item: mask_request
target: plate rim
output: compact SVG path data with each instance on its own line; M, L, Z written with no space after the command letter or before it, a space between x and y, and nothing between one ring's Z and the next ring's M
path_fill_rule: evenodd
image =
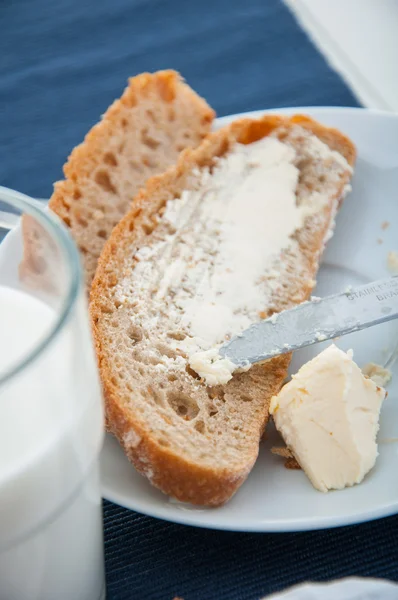
M395 515L398 511L398 498L396 503L384 505L375 509L364 512L359 515L351 514L341 517L323 517L310 520L306 518L286 520L267 520L254 523L235 524L221 523L211 518L205 521L194 516L196 512L210 511L209 513L217 512L218 508L206 508L198 507L197 511L193 508L179 514L174 510L170 516L163 507L157 509L156 507L143 510L143 508L132 508L116 493L106 494L102 481L101 488L104 499L128 510L153 518L171 523L204 529L242 533L293 533L322 530L357 525Z
M146 516L173 523L206 529L210 529L223 531L257 533L282 533L321 530L359 524L394 515L398 513L398 496L395 502L388 502L371 510L339 516L287 519L289 520L260 520L256 522L219 522L214 516L219 508L187 508L179 514L178 510L171 510L169 515L165 505L141 505L135 506L131 503L127 503L125 497L103 483L101 477L101 490L103 498L122 507ZM394 121L398 121L398 114L380 109L361 107L329 106L293 106L291 107L261 109L216 117L214 124L216 129L236 119L243 118L257 118L267 114L316 113L317 115L339 113L351 113L357 115L380 117ZM198 517L197 512L203 515L203 511L208 512L209 518L205 519ZM166 495L165 502L169 502ZM180 507L185 508L182 502ZM106 451L104 446L102 452Z

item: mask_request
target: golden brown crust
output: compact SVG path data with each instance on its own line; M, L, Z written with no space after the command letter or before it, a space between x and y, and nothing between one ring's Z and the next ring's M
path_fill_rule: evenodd
M355 149L351 142L338 131L326 128L307 117L298 115L291 118L268 115L258 120L242 119L212 134L196 150L187 150L181 155L177 164L162 175L151 178L135 199L132 209L115 228L101 255L92 288L90 310L99 366L105 394L109 429L117 436L129 458L140 472L148 476L148 465L150 465L150 481L164 492L180 500L202 505L217 506L227 501L245 480L257 457L259 441L268 418L269 403L272 396L278 393L286 377L291 355L281 356L261 365L255 365L248 372L237 375L222 389L225 391L255 386L263 392L263 407L256 413L257 425L252 432L254 440L250 458L238 467L231 469L208 468L193 463L185 457L172 452L158 444L138 416L125 406L113 368L112 356L108 353L104 336L102 315L113 311L113 306L109 294L118 281L128 276L124 262L127 246L130 252L141 244L156 226L155 218L168 199L177 196L183 190L189 174L193 168L212 164L214 157L225 155L235 142L250 143L268 135L278 127L289 128L298 124L314 133L330 146L345 156L350 165L354 165ZM265 315L306 300L311 293L320 255L332 218L336 199L342 197L348 177L341 181L327 209L322 227L309 235L307 231L297 237L301 252L306 259L305 278L286 292L286 297L275 299L274 306L267 307Z

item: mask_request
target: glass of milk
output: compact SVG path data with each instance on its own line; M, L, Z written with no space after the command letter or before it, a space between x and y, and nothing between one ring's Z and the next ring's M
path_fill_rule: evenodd
M0 567L0 600L99 600L105 597L101 496L99 487L98 460L103 440L103 406L88 318L86 297L78 253L66 230L57 219L21 194L0 187ZM15 222L17 227L7 230Z

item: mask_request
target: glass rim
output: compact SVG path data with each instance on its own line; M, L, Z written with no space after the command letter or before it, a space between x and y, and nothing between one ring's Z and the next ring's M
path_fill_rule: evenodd
M70 271L70 279L67 290L63 296L61 307L57 312L55 322L42 340L38 343L19 361L2 375L0 377L0 387L12 379L37 360L58 336L63 329L74 307L79 294L82 289L83 283L82 271L78 249L68 231L57 216L47 211L34 199L24 194L0 185L0 200L33 217L43 226L60 247ZM20 227L20 223L15 227L10 228L8 235ZM21 218L22 214L14 216Z

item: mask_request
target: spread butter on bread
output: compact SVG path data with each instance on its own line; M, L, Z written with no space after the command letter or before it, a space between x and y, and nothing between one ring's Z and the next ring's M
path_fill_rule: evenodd
M98 359L106 400L107 426L117 437L133 465L157 487L178 500L199 505L218 506L227 501L245 480L257 458L260 439L268 419L270 398L278 392L286 378L290 355L280 356L223 379L201 371L194 359L198 352L217 352L217 347L229 337L242 331L250 323L309 299L314 285L320 258L333 229L335 215L348 188L355 159L355 146L341 133L304 116L285 117L268 114L259 120L241 119L210 135L195 149L186 150L164 174L151 178L139 193L127 215L119 222L103 249L92 288L90 309Z

